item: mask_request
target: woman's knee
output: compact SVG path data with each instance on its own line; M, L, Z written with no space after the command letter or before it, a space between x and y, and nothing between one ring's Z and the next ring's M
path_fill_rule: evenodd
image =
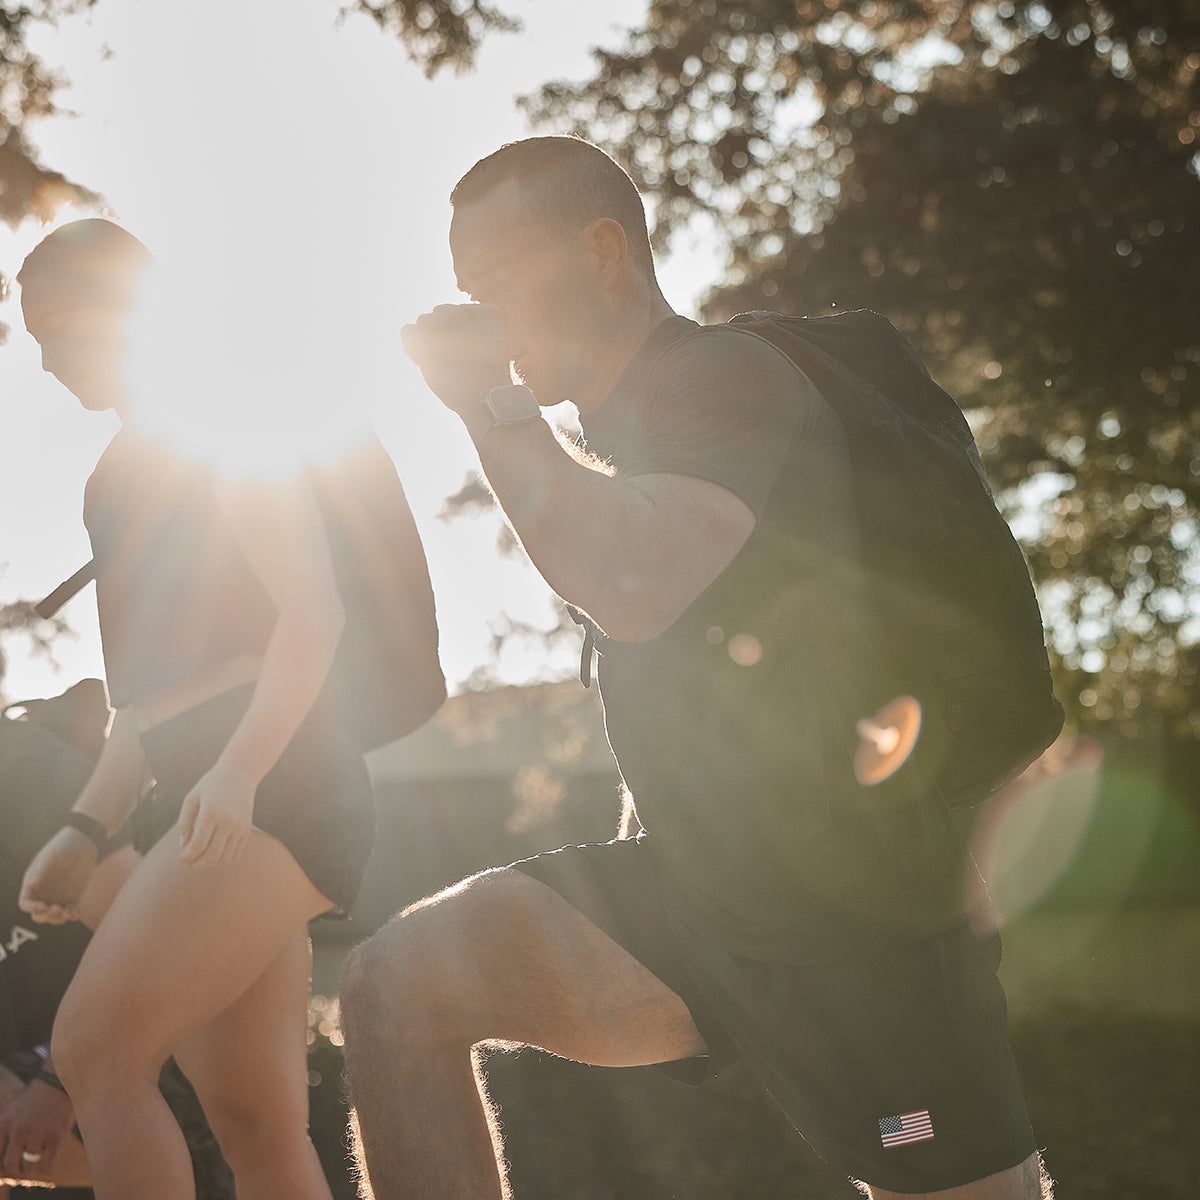
M119 998L110 994L93 996L84 991L71 988L61 1004L54 1023L51 1044L51 1054L56 1073L76 1101L97 1089L109 1090L123 1082L139 1082L155 1085L167 1052L160 1052L138 1035L136 1024L123 1017Z

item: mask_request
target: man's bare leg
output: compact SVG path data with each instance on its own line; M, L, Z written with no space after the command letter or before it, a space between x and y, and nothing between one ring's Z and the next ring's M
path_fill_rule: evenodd
M475 1046L488 1041L535 1046L574 1060L605 1066L631 1066L679 1059L706 1052L684 1001L552 889L512 869L500 869L479 875L406 910L351 954L342 979L341 1002L361 1196L368 1200L499 1200L508 1196L502 1144L473 1054Z

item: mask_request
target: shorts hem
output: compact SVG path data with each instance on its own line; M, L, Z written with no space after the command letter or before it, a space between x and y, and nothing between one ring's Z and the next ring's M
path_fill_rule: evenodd
M1037 1147L1031 1135L1028 1149L1018 1152L1009 1162L1010 1154L997 1155L996 1159L1001 1165L948 1171L936 1176L931 1173L928 1178L919 1180L886 1171L880 1172L875 1169L860 1171L851 1166L848 1173L852 1179L870 1186L902 1194L921 1194L970 1185L1020 1165L1037 1152ZM844 1160L829 1163L837 1170L842 1170L853 1155L847 1155Z

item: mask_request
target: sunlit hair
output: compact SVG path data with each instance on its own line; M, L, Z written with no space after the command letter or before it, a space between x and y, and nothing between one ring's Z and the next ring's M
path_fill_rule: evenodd
M63 225L44 238L27 256L16 278L25 292L36 288L41 295L61 295L75 303L127 309L134 305L145 271L154 261L144 244L118 224L102 218L87 218Z
M632 179L609 155L591 143L574 136L544 136L509 143L475 164L456 185L449 199L453 208L480 201L499 184L512 180L518 184L530 221L559 233L575 233L598 219L609 218L623 226L633 265L652 279L654 270L644 208Z

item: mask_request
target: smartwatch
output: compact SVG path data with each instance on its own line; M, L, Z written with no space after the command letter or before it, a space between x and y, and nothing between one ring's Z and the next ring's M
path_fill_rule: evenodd
M501 425L517 424L528 421L541 415L541 409L534 395L527 386L516 384L509 384L492 388L483 401L484 407L493 419L489 429Z

